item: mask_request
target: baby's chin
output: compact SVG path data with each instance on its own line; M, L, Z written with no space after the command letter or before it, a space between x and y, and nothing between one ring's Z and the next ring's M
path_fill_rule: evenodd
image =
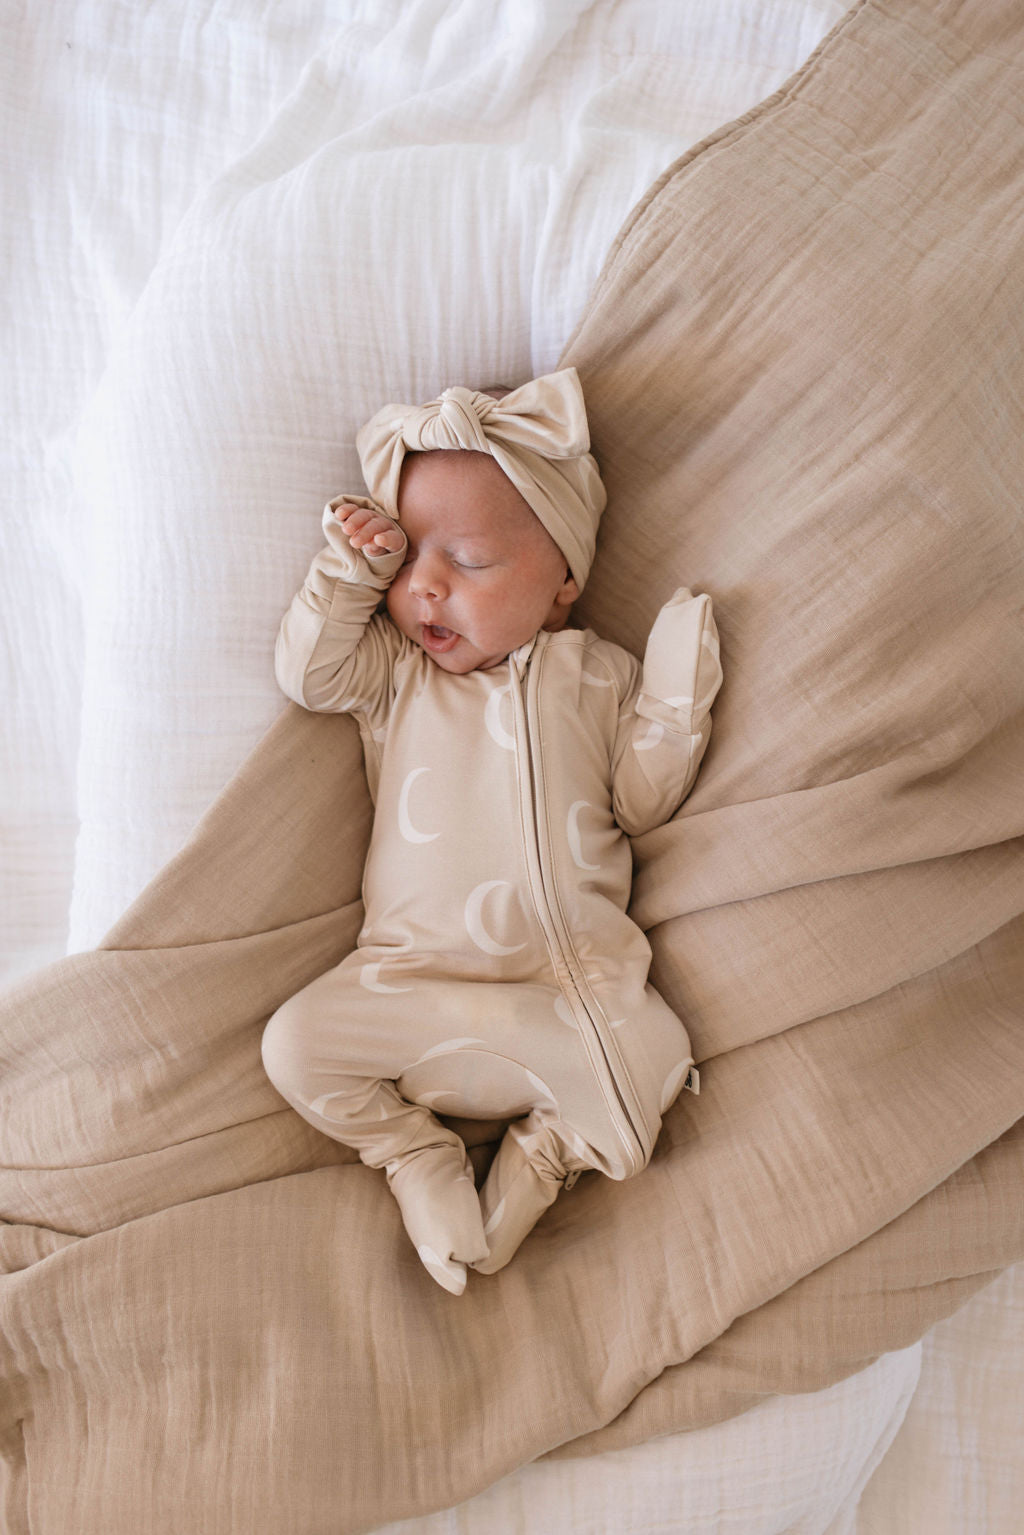
M488 656L477 653L463 653L464 646L457 647L451 652L439 655L432 653L426 646L420 646L431 661L441 669L453 675L464 675L476 670L488 670L504 664L510 651L498 656Z

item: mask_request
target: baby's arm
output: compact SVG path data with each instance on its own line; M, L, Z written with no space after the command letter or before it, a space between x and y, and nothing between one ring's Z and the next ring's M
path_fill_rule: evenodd
M361 709L391 690L392 667L400 645L400 636L387 619L373 617L381 598L401 565L408 544L400 526L366 498L339 497L326 506L322 522L328 545L312 562L305 584L290 605L280 628L275 653L276 676L284 693L309 709L333 713Z
M638 835L669 820L691 788L709 740L711 727L710 708L722 682L718 635L708 595L694 597L687 588L680 588L661 610L649 636L641 677L621 711L613 755L613 806L616 819L629 835Z

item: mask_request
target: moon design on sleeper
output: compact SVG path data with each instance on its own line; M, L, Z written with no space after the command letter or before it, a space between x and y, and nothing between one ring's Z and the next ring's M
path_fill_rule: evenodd
M439 1114L467 1114L471 1117L517 1117L538 1107L557 1114L558 1104L553 1089L543 1077L514 1058L493 1041L489 1043L478 1037L456 1037L436 1044L400 1070L396 1081L403 1096Z
M511 685L507 684L491 691L485 708L485 726L492 740L503 749L515 751L515 738L504 726L501 716L502 700L511 694Z
M575 1030L577 1027L576 1021L568 1004L564 996L560 995L556 998L554 1005L554 1011L559 1020L564 1024Z
M416 779L430 770L426 767L420 767L412 770L405 778L399 796L397 811L399 829L403 839L412 844L423 844L434 840L441 834L438 832L422 832L413 825L409 812L409 798L411 789Z
M359 974L360 985L366 990L380 994L397 994L409 991L413 988L406 986L401 987L391 986L378 980L381 967L381 962L365 963L361 968Z
M534 1089L537 1096L536 1101L537 1106L546 1106L557 1112L558 1104L554 1094L549 1085L533 1071L523 1067L527 1079Z
M332 1100L347 1099L351 1094L345 1090L332 1092L320 1095L311 1101L309 1105L310 1112L328 1119L332 1117L326 1113L327 1106Z
M664 726L659 722L651 721L645 736L634 741L634 749L638 751L649 750L660 744L664 737L665 731Z
M448 1100L452 1108L452 1112L457 1112L462 1105L462 1094L454 1089L447 1089L419 1092L416 1096L417 1103L434 1111L444 1112L443 1103Z
M464 1049L477 1049L488 1050L489 1046L486 1041L478 1037L467 1037L463 1036L444 1041L430 1048L407 1066L403 1067L403 1074L411 1071L425 1062L439 1056L458 1052Z
M525 947L524 943L509 945L501 944L488 933L483 920L483 904L490 891L500 887L507 887L510 882L505 880L497 879L483 882L475 887L471 892L465 903L464 918L466 929L470 938L479 949L488 954L497 957L510 955L520 951Z
M567 837L571 854L574 862L579 869L589 871L598 871L602 865L588 862L584 857L578 822L579 814L583 809L592 808L587 800L577 800L569 808L567 819Z

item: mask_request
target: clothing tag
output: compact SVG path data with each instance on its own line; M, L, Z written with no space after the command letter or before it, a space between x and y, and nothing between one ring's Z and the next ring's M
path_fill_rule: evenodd
M700 1073L695 1066L691 1067L683 1084L684 1090L689 1090L695 1095L699 1095L700 1091Z

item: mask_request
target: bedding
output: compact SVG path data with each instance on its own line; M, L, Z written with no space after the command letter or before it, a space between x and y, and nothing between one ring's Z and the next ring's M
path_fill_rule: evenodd
M762 1433L786 1423L780 1391L873 1405L872 1428L835 1516L845 1519L905 1409L920 1354L909 1344L1019 1255L1019 823L1019 588L1019 195L1013 151L1021 40L1009 6L858 5L794 83L676 164L630 219L565 356L584 376L602 466L618 489L584 616L634 645L674 568L726 605L727 711L696 795L664 837L638 842L637 912L653 938L661 980L699 1036L706 1075L698 1112L677 1113L651 1170L625 1193L580 1184L509 1271L449 1304L418 1291L378 1186L282 1108L258 1070L259 1025L276 1001L352 945L367 803L337 807L355 744L259 692L261 655L318 536L309 515L350 471L353 426L391 390L398 342L411 359L401 391L433 392L438 367L516 379L556 362L577 296L539 284L518 306L442 289L428 307L407 273L349 255L354 203L331 201L361 147L400 146L412 165L373 206L375 239L430 186L423 111L396 62L422 57L426 9L309 17L323 44L301 79L285 43L218 146L170 137L164 154L190 156L191 190L241 151L226 173L133 244L110 218L105 272L125 306L87 337L92 389L73 460L74 490L44 526L32 571L81 601L83 648L53 627L18 635L26 677L61 675L54 710L82 701L76 789L82 829L73 863L39 784L27 823L53 854L37 908L19 906L21 967L74 884L71 946L99 943L13 991L3 1032L7 1528L159 1528L168 1513L198 1529L357 1529L455 1502L545 1450L613 1467L667 1432L729 1422L758 1402ZM600 50L580 47L585 8L560 7L508 31L503 74L471 27L461 74L439 46L425 93L451 126L453 77L469 124L502 80L534 78L539 60L588 61L570 143L607 145L609 106L646 102ZM595 271L619 220L678 149L678 130L616 137L611 226L579 219L587 177L515 230L548 254L547 276L583 227L580 267ZM40 369L28 394L50 404L50 452L27 483L69 489L67 389ZM186 829L262 729L273 726L186 846L107 936L102 933ZM378 48L391 97L337 90ZM613 603L600 580L628 555L628 599ZM640 1232L632 1265L606 1260L609 1240ZM388 332L348 331L350 314L387 312ZM642 79L676 102L663 52ZM413 1387L429 1378L446 1408L418 1413ZM169 583L194 599L177 611L161 597ZM369 1272L392 1271L394 1288L370 1293ZM126 55L103 53L114 84ZM528 1468L550 1478L571 1459ZM310 830L331 809L331 837Z

